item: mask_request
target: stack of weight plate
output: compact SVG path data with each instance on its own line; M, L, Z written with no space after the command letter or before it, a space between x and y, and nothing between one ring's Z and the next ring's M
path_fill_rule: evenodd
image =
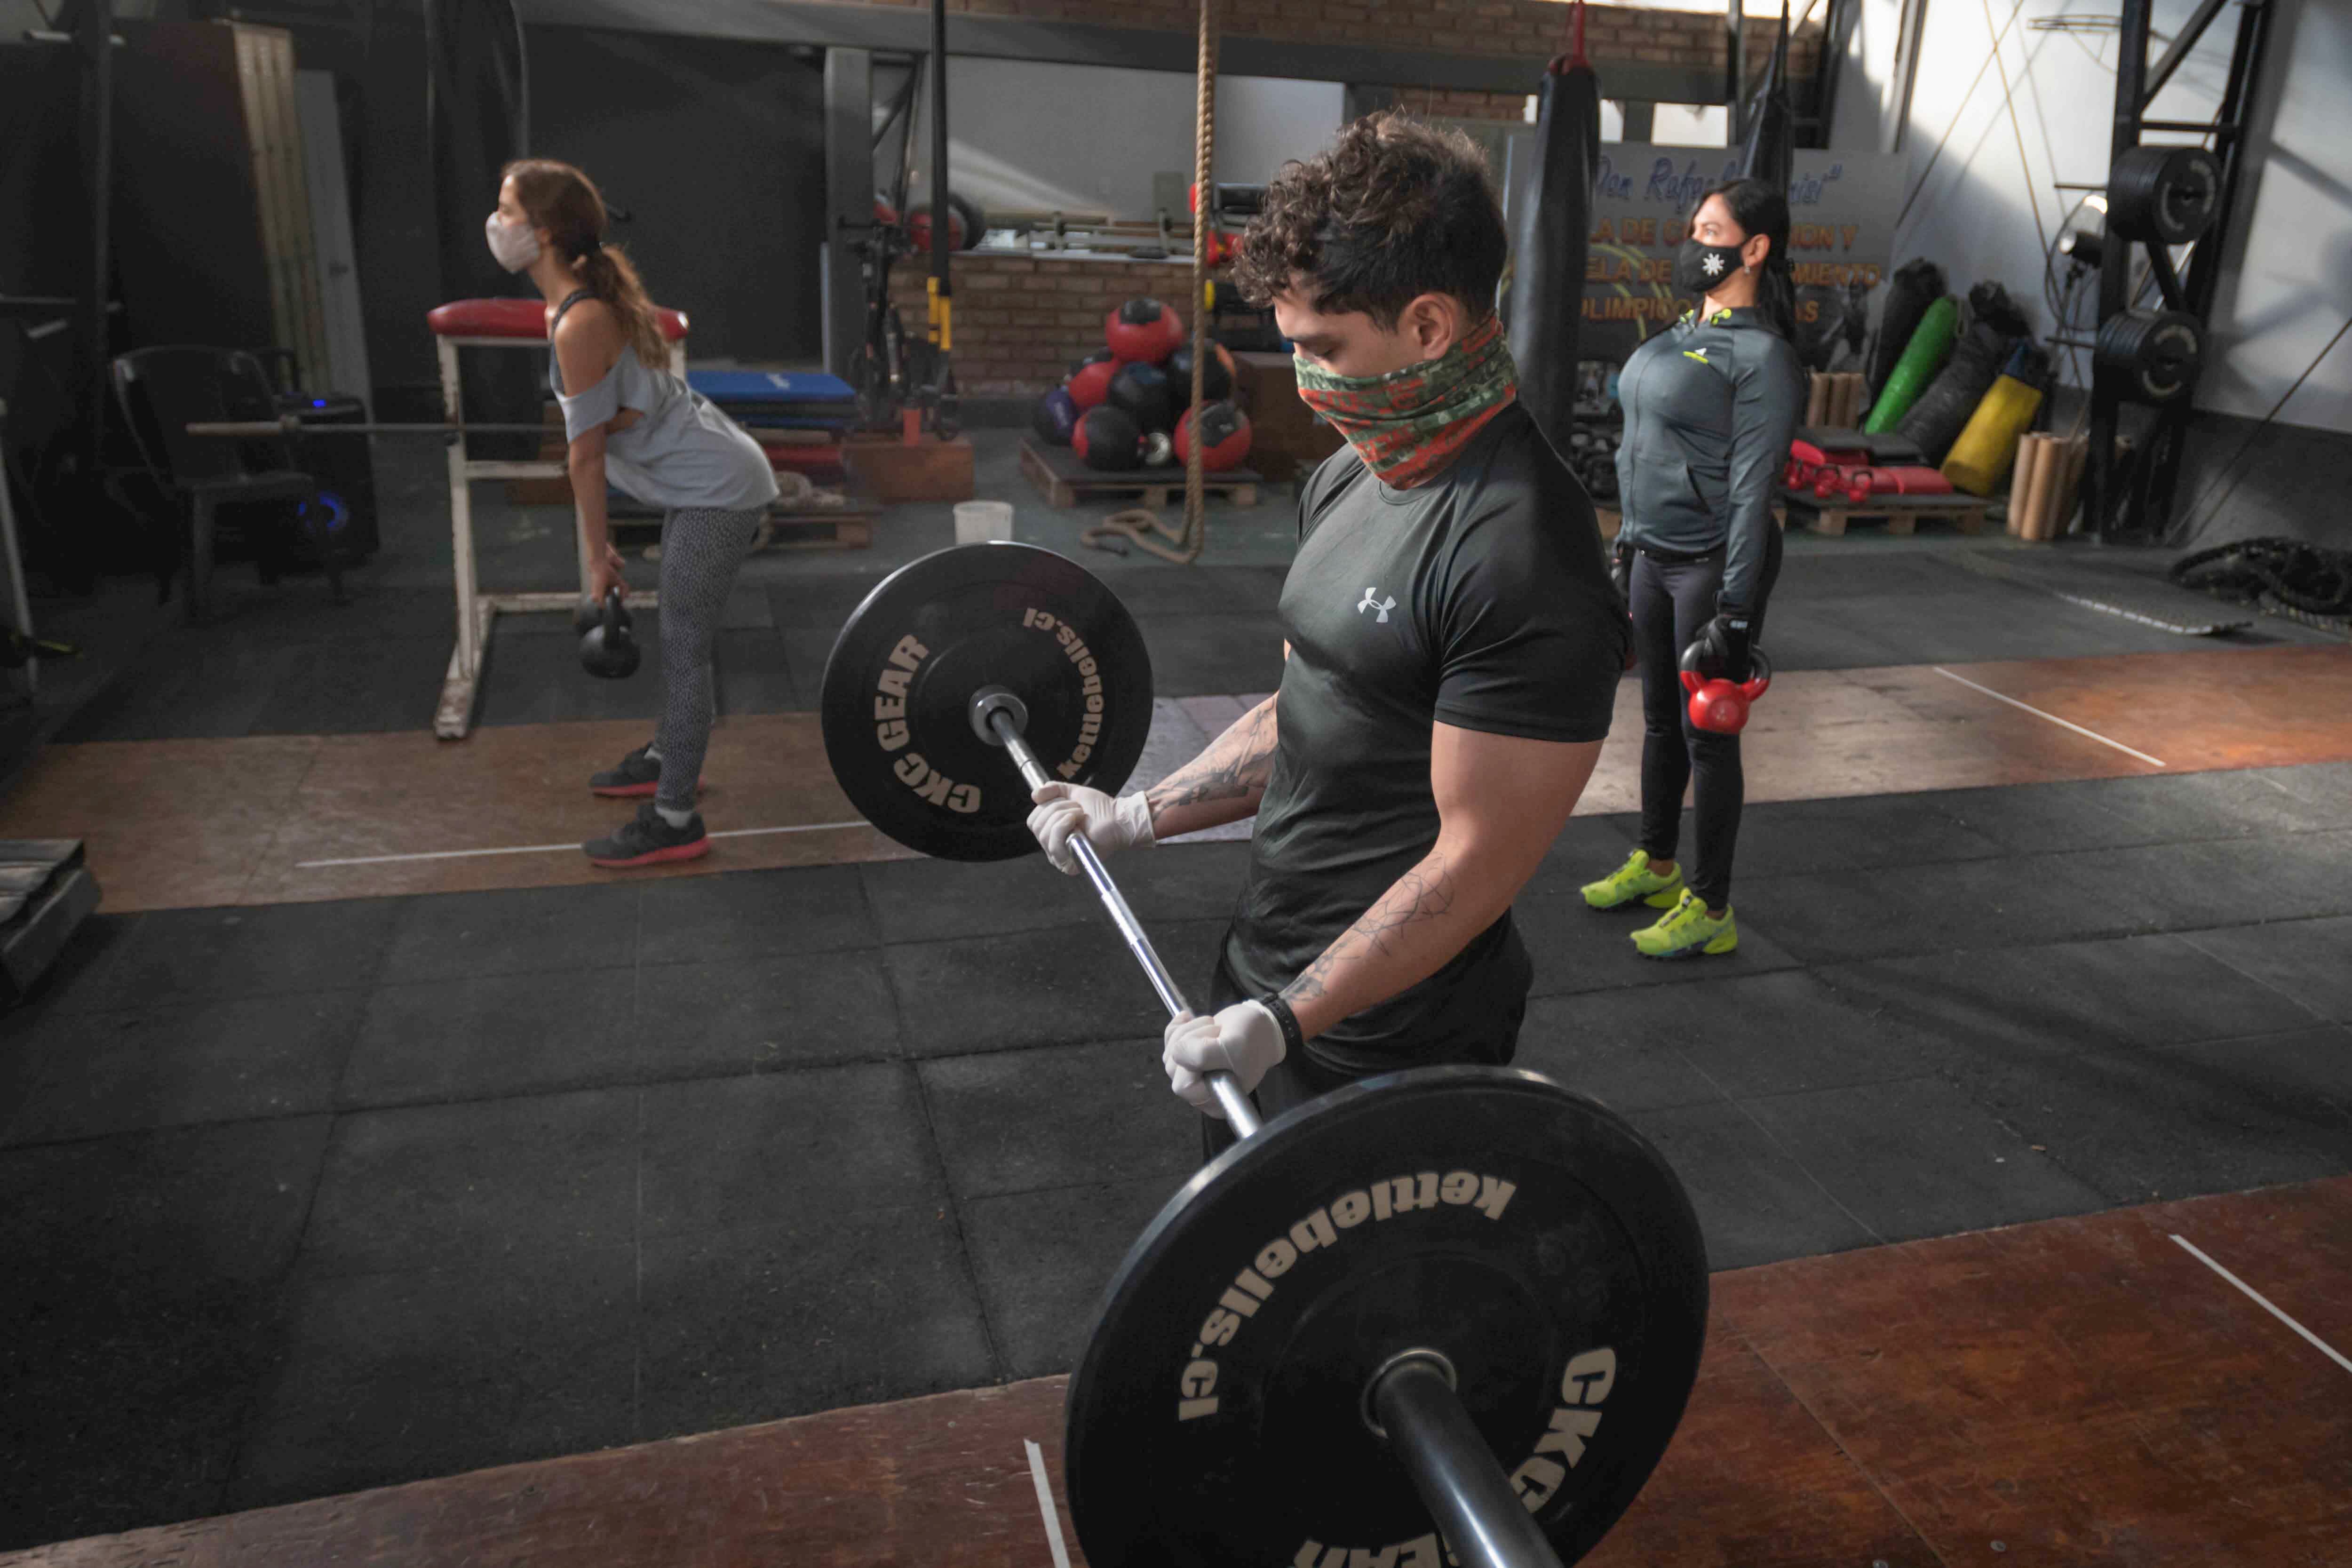
M72 839L0 840L0 1004L12 1005L21 998L49 968L75 929L99 906L100 888L85 864L83 842Z

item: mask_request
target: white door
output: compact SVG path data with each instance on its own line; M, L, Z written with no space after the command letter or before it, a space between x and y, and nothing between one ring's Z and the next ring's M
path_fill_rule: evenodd
M348 199L343 153L333 74L323 70L297 71L297 97L328 350L330 391L359 396L372 407L372 385Z

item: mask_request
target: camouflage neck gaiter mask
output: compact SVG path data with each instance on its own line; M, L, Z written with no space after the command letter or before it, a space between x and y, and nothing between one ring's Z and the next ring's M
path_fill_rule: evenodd
M1517 384L1516 367L1498 315L1489 317L1439 357L1378 376L1350 377L1331 374L1301 356L1295 356L1296 383L1301 400L1337 428L1380 479L1397 489L1410 489L1441 471L1488 421L1517 399Z

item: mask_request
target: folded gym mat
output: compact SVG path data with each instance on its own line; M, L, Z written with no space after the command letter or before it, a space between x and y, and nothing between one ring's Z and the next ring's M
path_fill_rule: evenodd
M1867 453L1870 463L1890 466L1914 465L1922 462L1922 455L1916 440L1892 433L1870 435L1849 428L1805 426L1795 432L1795 440L1818 449L1823 456L1810 459L1815 461L1833 460L1839 453Z
M855 391L845 381L824 373L697 370L688 372L688 384L716 404L730 408L746 404L800 405L814 403L840 403L854 405Z

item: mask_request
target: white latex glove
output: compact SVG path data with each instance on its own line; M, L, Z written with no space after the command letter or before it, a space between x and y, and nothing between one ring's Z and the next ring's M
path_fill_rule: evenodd
M1071 836L1082 831L1099 856L1134 847L1151 847L1155 842L1148 801L1140 793L1115 798L1102 791L1063 783L1051 783L1037 789L1032 798L1036 804L1027 819L1027 826L1053 864L1067 875L1079 875L1082 869L1068 847Z
M1267 1071L1286 1056L1283 1028L1270 1011L1255 1000L1230 1005L1207 1019L1187 1014L1171 1020L1164 1031L1163 1066L1174 1092L1202 1112L1223 1121L1225 1114L1205 1076L1217 1069L1234 1073L1245 1091L1254 1091Z

